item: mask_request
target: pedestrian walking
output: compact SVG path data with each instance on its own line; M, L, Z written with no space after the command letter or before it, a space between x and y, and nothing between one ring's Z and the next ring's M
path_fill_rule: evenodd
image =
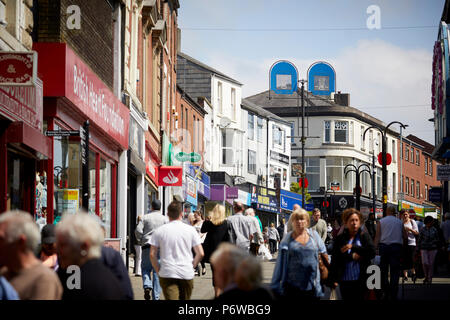
M262 286L262 269L258 260L252 255L240 248L230 243L222 243L211 257L211 262L216 271L214 275L215 281L222 292L215 300L220 302L233 301L250 301L260 304L270 302L274 299L271 292Z
M268 230L269 241L270 253L273 254L277 251L277 244L279 240L280 242L280 237L277 230L274 225L274 223L272 223L271 222L270 227Z
M398 287L401 269L400 262L402 251L403 243L406 236L402 221L395 216L396 212L394 207L391 206L387 208L385 217L381 219L377 225L377 229L375 241L375 246L379 246L380 264L382 283L382 288L384 295L384 299L397 300L398 298Z
M21 300L60 300L63 293L63 288L55 272L48 267L43 265L41 261L36 257L40 235L39 228L29 213L17 210L18 211L8 211L0 215L0 269L4 267L6 268L2 275L11 285L17 293Z
M193 226L199 235L201 240L202 245L204 241L206 236L206 233L201 232L201 229L204 222L204 218L203 215L200 210L198 210L194 212L194 218L192 226ZM203 258L200 262L200 263L202 270L201 269L201 274L204 275L206 274L206 267L204 259ZM197 276L200 276L200 270L200 266L197 266L196 273L197 271Z
M366 231L362 231L361 227L363 218L361 214L358 210L353 208L343 211L343 221L346 227L342 234L338 235L335 241L333 249L331 253L331 263L327 283L331 288L335 288L339 285L343 300L363 300L367 295L367 288L366 283L368 275L366 271L372 260L375 256L376 251L370 234Z
M280 238L280 243L281 241L287 233L287 227L286 223L285 218L282 218L280 223L278 227L277 226L277 230L279 234Z
M230 239L231 243L235 244L246 251L249 251L250 247L250 243L251 237L257 231L252 220L248 217L243 215L244 211L244 205L240 202L234 202L233 209L235 214L228 218L229 225Z
M325 242L327 237L327 224L325 220L321 219L321 211L317 208L316 207L313 211L310 224L310 228L313 230L317 231L323 242Z
M316 231L308 229L310 220L309 214L303 209L297 209L291 215L288 223L292 225L293 231L288 233L280 244L280 251L277 259L270 286L277 295L298 300L317 300L323 296L319 267L319 254L326 254L326 249L322 240Z
M136 232L135 231L133 238L135 253L135 257L134 266L135 276L142 276L142 246L140 242L140 240L138 240L136 236ZM136 227L137 227L143 216L142 215L138 215L136 221Z
M447 269L450 274L450 212L447 212L444 217L446 219L445 220L442 224L442 229L445 243L447 255Z
M211 263L210 259L212 254L222 242L229 242L229 235L227 221L225 217L225 208L223 205L217 204L213 209L210 215L210 220L206 220L203 224L201 230L202 233L206 233L206 238L202 245L204 252L204 256L203 260L208 263L210 263L212 274L212 281L215 293L215 297L219 296L221 290L216 284L214 275L215 271Z
M39 258L42 262L44 266L50 267L53 271L57 271L59 266L57 254L56 249L56 244L55 225L51 224L47 224L42 228L41 233L41 246L39 254Z
M372 238L372 242L375 238L376 234L376 224L375 213L371 212L371 214L370 212L367 220L366 220L364 224L364 228Z
M145 300L160 300L161 288L159 278L157 273L153 267L150 258L150 246L151 242L150 240L152 235L156 229L169 222L168 218L161 214L161 203L158 199L154 199L151 204L152 212L145 214L139 223L135 231L135 235L142 247L142 262L141 266L143 287L144 289L144 296Z
M412 280L415 284L417 277L416 272L414 266L414 259L416 248L416 238L419 234L418 227L415 221L410 218L409 214L406 210L402 209L400 212L400 216L402 219L403 224L408 237L407 242L408 243L404 243L403 250L403 261L402 265L403 275L403 281L408 281L408 271L411 271Z
M64 290L62 300L127 300L126 295L119 281L110 269L101 261L102 247L104 240L104 234L102 229L97 220L89 214L82 211L75 214L65 214L58 224L56 228L57 249L60 265L58 272ZM80 277L75 282L70 278L75 271L75 277ZM72 267L78 266L78 272Z
M260 245L264 242L258 219L255 216L255 210L252 208L247 208L249 209L245 210L244 215L250 217L251 221L252 219L256 230L251 237L250 250L250 254L251 252L254 256L258 256Z
M424 221L425 227L420 231L419 235L418 244L421 254L422 261L425 277L423 284L431 284L433 275L434 265L436 256L440 243L440 238L437 229L433 225L433 217L427 216Z
M182 206L180 202L174 201L169 204L167 211L169 219L169 223L163 225L154 231L150 239L151 248L150 253L150 257L153 268L157 271L162 289L166 300L189 300L192 293L193 285L194 271L204 254L199 235L193 227L187 225L182 222ZM160 261L158 261L158 249L160 252ZM196 254L194 258L192 254L192 248Z

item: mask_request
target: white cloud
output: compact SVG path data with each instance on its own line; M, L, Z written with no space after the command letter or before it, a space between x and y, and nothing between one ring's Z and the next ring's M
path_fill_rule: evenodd
M434 144L433 123L428 121L433 115L430 105L432 52L421 49L404 49L393 44L380 40L361 40L355 46L344 48L335 58L325 59L335 68L337 75L337 90L350 94L351 106L361 110L387 123L395 120L410 125L405 134L413 134L429 142ZM259 93L268 89L268 73L272 64L278 60L288 60L297 66L301 78L306 78L307 69L314 62L322 59L300 59L293 57L285 57L258 59L243 59L227 56L222 53L211 53L206 63L244 84L243 89L243 98ZM399 108L374 108L388 106L412 106Z

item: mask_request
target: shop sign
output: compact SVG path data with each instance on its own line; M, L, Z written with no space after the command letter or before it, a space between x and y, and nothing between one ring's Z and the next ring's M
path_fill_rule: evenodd
M77 189L63 189L57 191L58 197L58 208L57 208L59 212L74 214L78 212L79 208L79 190Z
M64 43L34 43L33 47L39 54L40 59L38 67L44 83L44 96L49 97L64 97L80 110L83 115L90 119L91 125L93 124L104 131L107 135L111 137L124 149L128 149L130 113L129 109L119 100L105 83Z
M186 162L188 161L193 163L200 162L201 160L201 155L197 153L194 152L190 153L180 152L175 155L176 160L180 161L181 162Z
M0 52L0 85L13 86L33 86L37 78L37 54L35 51L27 52L20 52L9 51L5 52Z
M291 94L297 91L298 73L297 69L290 61L278 61L272 65L269 72L270 90L274 91L277 94Z
M401 208L407 210L412 209L414 210L416 215L420 217L424 217L424 214L425 210L424 206L418 205L417 204L402 200L401 203Z
M266 211L276 213L280 213L280 208L278 198L275 190L269 189L262 187L257 187L252 187L252 203L256 203L258 210ZM255 197L254 188L256 188L256 199Z
M450 179L450 165L437 165L437 180L440 181L449 181Z
M42 130L43 116L43 88L41 79L36 79L35 85L31 86L0 86L0 114L13 121L21 121L40 131Z
M225 199L225 185L211 185L211 195L210 200L215 201L224 201Z
M183 171L182 167L168 166L160 166L159 169L158 185L161 186L182 186L182 179Z
M301 207L302 199L302 195L300 194L284 190L280 190L280 207L285 210L292 211L295 204L299 204Z
M428 190L428 199L430 202L441 203L442 201L442 188L440 187L433 187Z
M276 161L282 163L289 165L289 156L276 152L271 150L270 153L270 157L271 159Z
M236 187L227 187L226 190L226 199L237 199L238 197L238 188Z
M242 203L247 206L251 206L251 200L250 193L240 190L238 190L238 196L237 201L241 202Z
M151 154L147 147L145 158L146 158L146 172L149 177L156 183L157 183L158 179L158 165L154 160L154 159Z
M185 187L186 197L186 201L195 206L197 206L197 187L196 180L188 175L185 176L186 182L185 180L186 185Z
M198 182L197 188L197 192L202 195L209 200L210 196L210 178L199 166L195 166L191 164L188 164L187 171L188 174L193 177L196 178L197 184Z

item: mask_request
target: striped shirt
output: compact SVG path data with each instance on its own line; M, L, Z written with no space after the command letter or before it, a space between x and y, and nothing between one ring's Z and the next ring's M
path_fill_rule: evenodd
M345 271L343 276L342 281L354 281L359 279L360 273L360 266L358 261L352 260L351 262L347 262L345 267ZM357 234L355 238L349 240L348 244L351 244L357 246L361 246L361 244L359 234ZM351 254L351 250L350 248L347 252L347 253Z

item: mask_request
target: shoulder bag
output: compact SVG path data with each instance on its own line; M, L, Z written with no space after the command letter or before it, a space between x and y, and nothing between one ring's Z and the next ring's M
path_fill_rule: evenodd
M326 253L321 253L320 250L318 243L317 242L318 255L319 269L320 273L321 283L323 283L328 279L329 267L330 267L328 254ZM309 234L314 243L315 242L313 234Z

